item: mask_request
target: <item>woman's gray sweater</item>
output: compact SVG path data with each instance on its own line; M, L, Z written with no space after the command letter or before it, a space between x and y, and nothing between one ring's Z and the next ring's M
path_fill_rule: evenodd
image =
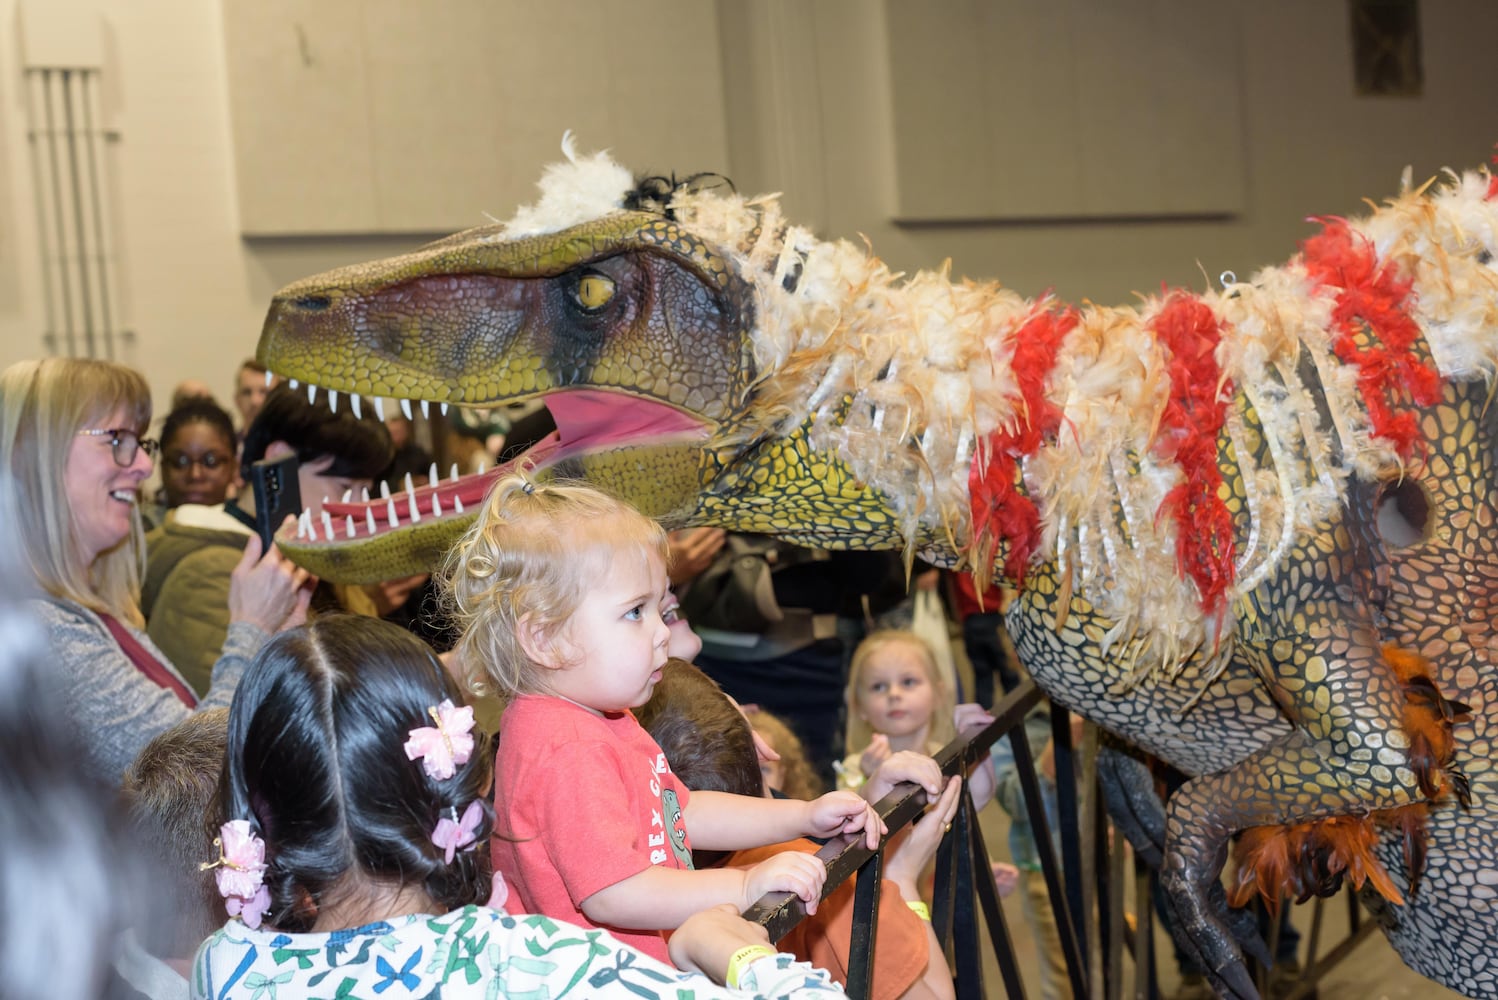
M47 597L27 601L48 631L63 710L76 729L89 774L116 788L129 764L150 740L194 712L170 690L159 686L143 675L120 647L97 614L71 601ZM258 627L245 623L231 624L219 660L213 665L211 687L197 708L227 706L250 660L269 637ZM145 633L126 625L135 639L175 676L181 676Z

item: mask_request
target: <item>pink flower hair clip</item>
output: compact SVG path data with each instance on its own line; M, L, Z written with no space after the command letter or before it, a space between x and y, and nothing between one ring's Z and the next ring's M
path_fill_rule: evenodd
M477 838L477 831L483 815L478 800L473 800L466 808L461 819L457 818L455 807L450 807L449 812L452 818L444 817L439 820L431 836L432 842L437 846L445 849L445 862L451 864L458 849L471 849Z
M217 860L200 864L200 871L214 870L218 890L226 901L226 909L230 916L239 916L250 929L258 929L271 902L268 888L264 884L264 874L266 870L264 841L251 830L249 820L233 820L223 824L214 844L220 852Z
M427 774L434 779L443 780L453 777L456 767L468 763L474 747L474 739L470 732L474 726L473 708L466 706L458 708L449 700L445 700L437 706L427 709L436 725L410 729L404 748L409 760L420 759Z

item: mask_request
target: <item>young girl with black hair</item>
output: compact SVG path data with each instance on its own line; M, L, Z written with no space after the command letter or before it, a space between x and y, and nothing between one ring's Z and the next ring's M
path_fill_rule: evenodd
M669 944L679 971L626 947L606 933L503 911L504 885L489 876L486 846L494 817L487 799L493 760L458 687L426 646L399 627L366 618L329 616L273 639L246 672L230 711L227 758L220 790L220 856L209 863L233 919L200 947L192 972L194 998L352 995L473 997L559 995L572 987L599 998L774 996L815 998L840 994L821 974L768 947L763 930L718 907L689 919ZM717 986L703 971L735 984L746 993Z

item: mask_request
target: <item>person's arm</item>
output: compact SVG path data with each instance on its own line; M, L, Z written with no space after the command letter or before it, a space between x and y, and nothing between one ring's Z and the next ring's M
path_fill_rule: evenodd
M743 911L768 892L784 891L796 893L806 905L809 913L815 911L826 875L824 863L812 855L786 851L748 870L722 868L697 870L651 867L591 894L581 902L580 909L592 922L635 930L679 928L692 914L728 902Z
M762 998L766 1000L837 1000L845 995L826 973L769 946L764 929L741 919L730 906L715 906L692 916L672 935L668 945L675 969L623 944L604 930L585 930L541 916L500 917L485 931L491 947L479 951L495 969L493 973L500 995L585 995L596 1000L638 1000L642 996L671 996L689 1000L732 1000L736 998ZM739 964L737 989L724 986L732 957L745 948L758 949Z
M722 792L698 791L693 793L684 811L685 822L694 847L712 850L735 850L767 845L805 835L823 838L863 831L867 847L876 848L885 829L882 821L867 802L855 793L843 791L831 792L809 802L791 799L765 799Z
M896 886L905 901L920 902L918 882L921 873L932 859L960 803L961 780L952 776L940 796L923 817L912 825L909 833L887 859L885 865L885 877ZM955 994L951 971L930 921L923 919L928 948L928 961L921 977L902 996L902 1000L952 1000Z
M89 774L117 788L127 767L148 741L186 717L192 710L171 691L153 683L138 670L95 614L73 603L54 599L40 599L29 602L48 631L50 649L60 683L58 694L61 703L51 708L64 714L78 731ZM154 652L147 637L141 635L142 644Z

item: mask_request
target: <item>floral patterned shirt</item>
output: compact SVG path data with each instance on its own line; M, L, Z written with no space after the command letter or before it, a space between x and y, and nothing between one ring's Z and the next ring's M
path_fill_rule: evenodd
M410 997L551 1000L568 997L608 1000L698 1000L757 997L802 1000L842 997L842 990L823 973L784 954L760 958L741 969L739 990L718 986L700 973L681 972L625 946L603 930L585 930L538 915L515 915L479 906L468 906L441 916L413 915L330 933L289 934L266 928L252 930L236 919L215 933L199 948L194 965L190 993L195 1000L301 1000L305 998L353 998L381 1000Z

